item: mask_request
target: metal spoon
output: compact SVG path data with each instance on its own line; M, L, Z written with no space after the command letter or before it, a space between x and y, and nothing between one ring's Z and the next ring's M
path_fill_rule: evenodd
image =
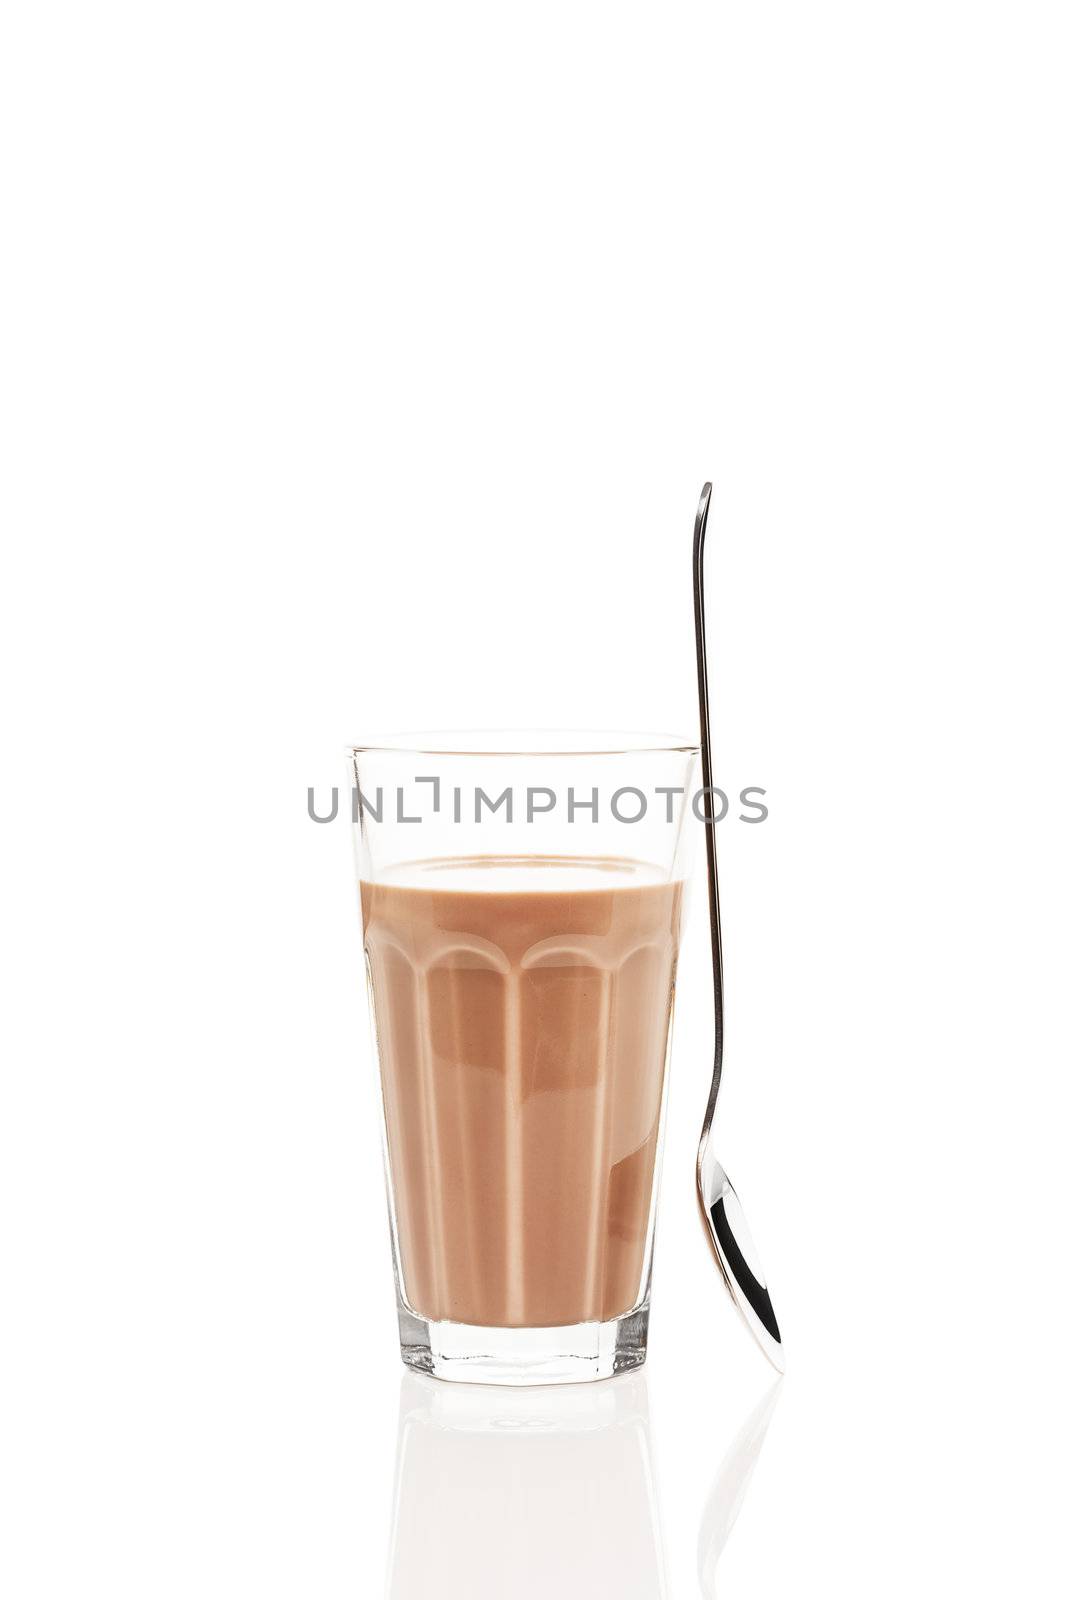
M694 526L693 567L694 608L701 737L701 755L706 821L705 826L715 1017L712 1081L696 1158L696 1184L701 1213L714 1254L731 1297L765 1355L779 1372L785 1367L781 1336L762 1270L736 1192L711 1148L712 1125L720 1086L723 1051L723 990L719 900L715 837L713 780L710 748L705 624L704 548L712 484L704 484Z

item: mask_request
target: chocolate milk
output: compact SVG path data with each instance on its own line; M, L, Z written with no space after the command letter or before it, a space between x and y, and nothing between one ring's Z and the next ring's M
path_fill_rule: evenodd
M679 937L682 884L633 861L489 857L412 863L361 885L366 950L379 1048L387 1141L403 1289L409 1306L426 1318L495 1327L543 1327L613 1319L633 1309L641 1295L651 1210L664 1071Z

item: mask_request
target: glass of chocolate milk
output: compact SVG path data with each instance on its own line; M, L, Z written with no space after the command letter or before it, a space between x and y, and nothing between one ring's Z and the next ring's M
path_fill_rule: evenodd
M697 751L657 735L505 734L416 735L352 749L352 807L368 978L381 1081L385 1156L402 1358L412 1369L466 1382L541 1384L600 1378L643 1365L646 1349L655 1206L685 866L682 856Z

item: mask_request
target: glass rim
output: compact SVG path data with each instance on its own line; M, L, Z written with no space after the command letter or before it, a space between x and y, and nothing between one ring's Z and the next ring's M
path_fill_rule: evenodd
M625 731L488 729L421 731L363 739L346 747L346 754L353 758L365 754L392 754L458 756L549 756L553 757L661 754L696 755L700 746L685 737L670 734Z

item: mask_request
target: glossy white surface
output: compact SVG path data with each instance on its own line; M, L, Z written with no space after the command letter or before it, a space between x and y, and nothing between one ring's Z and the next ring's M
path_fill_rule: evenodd
M591 1565L652 1598L744 1600L1056 1600L1064 1594L1065 866L1064 389L1067 355L1062 8L1043 1L764 4L307 0L13 0L0 20L0 319L3 998L0 1011L0 1591L11 1600L374 1600L395 1589L466 1596L509 1530L558 1600L589 1600ZM422 1429L396 1467L403 1406L350 840L307 819L306 790L344 784L343 747L369 728L493 726L696 729L688 567L695 497L714 477L710 621L716 769L732 807L720 833L728 1023L717 1148L744 1204L782 1323L789 1368L728 1540L725 1536L772 1377L724 1297L695 1213L692 1168L710 1069L705 918L692 910L682 959L647 1379L617 1461L574 1411L495 1461L495 1436ZM767 822L741 821L744 786L766 788ZM500 1572L499 1600L529 1588L526 1566Z

